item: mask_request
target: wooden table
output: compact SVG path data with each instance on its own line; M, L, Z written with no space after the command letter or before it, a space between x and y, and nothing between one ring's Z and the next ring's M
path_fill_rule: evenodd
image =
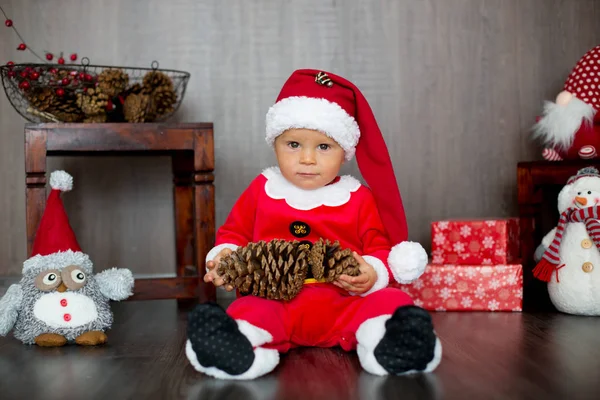
M144 124L117 123L113 124L26 124L25 131L26 204L27 250L30 256L37 228L45 207L47 178L46 161L48 156L134 155L147 156L169 155L172 159L176 246L176 277L136 280L134 299L187 298L198 298L202 301L216 300L214 285L206 285L202 280L205 270L205 257L214 244L215 229L214 180L214 151L212 123ZM189 265L194 265L194 270L190 272Z
M577 160L556 162L546 161L520 162L517 167L518 183L518 203L520 222L521 255L523 260L524 272L524 308L529 309L547 309L552 307L547 294L546 284L534 278L532 273L535 263L533 258L536 247L540 244L544 235L557 225L559 216L557 205L557 197L559 192L566 183L568 178L576 174L579 169L586 167L593 166L600 169L600 160Z

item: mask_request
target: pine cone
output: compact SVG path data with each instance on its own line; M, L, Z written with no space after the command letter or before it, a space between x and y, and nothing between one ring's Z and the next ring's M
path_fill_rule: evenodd
M169 113L174 111L173 105L175 104L177 97L176 93L173 89L166 86L161 86L156 89L152 94L152 101L154 105L155 113L155 118Z
M145 122L151 112L150 96L142 94L130 94L125 100L123 107L123 111L125 119L129 122Z
M110 98L116 96L125 91L128 85L129 81L129 76L125 72L120 69L107 69L102 71L98 77L98 90L102 93L106 94Z
M356 276L360 274L358 263L352 254L352 250L348 249L342 249L338 241L332 243L328 240L319 239L313 246L310 251L309 258L313 278L318 279L323 279L327 282L331 282L337 279L340 275L345 274L351 276Z
M109 99L108 95L93 88L89 88L86 92L77 94L77 104L86 115L95 115L104 113Z
M51 88L45 87L43 88L37 88L27 94L28 100L32 106L40 111L47 111L52 105L55 99L55 92Z
M157 88L162 87L166 88L169 90L173 90L173 84L172 80L169 76L162 72L158 71L151 71L146 73L143 79L143 94L152 94Z
M65 93L63 97L55 96L46 111L56 117L60 122L80 122L84 119L84 114L78 104L78 99L74 93Z
M255 243L250 243L246 246L239 248L228 256L223 258L217 268L217 273L222 276L225 284L230 284L238 289L241 294L251 294L269 299L290 301L301 289L308 270L308 250L297 242L290 242L283 240L275 239L268 242L262 241Z
M135 83L126 90L127 94L138 94L142 92L143 88L141 84L139 83Z

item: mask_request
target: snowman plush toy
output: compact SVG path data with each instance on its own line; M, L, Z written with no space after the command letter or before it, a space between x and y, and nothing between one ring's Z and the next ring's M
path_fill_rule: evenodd
M558 196L558 208L560 215L558 225L547 234L542 241L544 253L533 271L535 277L548 283L548 290L551 301L558 310L566 313L582 315L600 315L600 172L595 168L589 167L579 170L575 176L570 177Z

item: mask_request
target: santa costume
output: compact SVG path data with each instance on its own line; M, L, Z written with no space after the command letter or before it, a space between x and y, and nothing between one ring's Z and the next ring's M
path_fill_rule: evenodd
M226 311L213 304L201 304L189 315L187 357L197 370L218 378L229 379L252 379L272 371L279 362L279 354L297 346L340 347L348 351L356 349L363 368L374 375L401 374L435 369L441 360L441 344L434 331L429 313L413 305L409 296L400 290L386 287L392 280L406 284L421 276L427 262L427 254L419 244L407 241L407 226L400 194L387 148L370 106L357 87L342 77L316 70L296 70L286 82L276 102L266 115L266 141L272 146L279 135L292 127L318 130L332 138L343 148L347 161L356 154L358 166L369 188L350 176L339 177L326 186L313 190L300 189L285 179L277 167L267 169L253 181L237 201L225 223L217 232L216 245L208 254L207 261L212 259L224 248L234 249L252 242L275 239L296 240L310 245L320 238L336 241L361 255L377 272L377 281L367 293L356 295L334 285L309 279L297 296L287 303L248 295L236 299Z

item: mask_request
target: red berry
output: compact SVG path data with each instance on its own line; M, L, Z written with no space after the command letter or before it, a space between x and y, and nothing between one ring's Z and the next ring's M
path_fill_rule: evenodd
M52 68L48 71L52 74L55 74L59 71L55 68Z
M34 71L30 73L30 79L35 80L39 79L40 75L38 72Z
M50 61L53 59L53 54L51 53L46 53L46 58L49 62Z
M61 82L63 86L64 84L65 86L69 84L70 82L68 78L63 78Z
M70 57L71 61L76 61L77 59L77 54L75 53L71 54Z
M27 48L25 44L23 43L22 43L18 46L17 50L23 51L24 50Z
M28 76L28 72L26 71L22 71L21 70L20 75L23 78L27 78Z
M88 74L85 75L85 80L89 82L93 81L93 79L92 75Z
M86 74L82 72L81 71L78 75L80 80L83 80L81 81L85 80Z
M5 22L5 26L8 27L12 27L13 25L13 21L10 19L6 19Z
M32 67L26 67L25 70L25 72L29 73L30 72L33 70Z
M65 94L64 89L60 88L59 88L57 89L56 90L56 94L57 96L61 96L61 97Z
M30 88L30 83L27 81L23 81L19 84L19 88L24 89L22 90L26 90Z
M63 57L60 57L58 60L58 64L62 64L61 65L65 63L65 61Z
M84 87L83 90L84 93L88 91L88 88L86 87Z
M8 72L8 77L14 78L16 76L16 72L11 70L11 71Z
M78 74L78 72L76 71L72 71L68 74L71 76L76 77Z
M12 61L8 61L6 65L10 68L11 68L13 67L15 63Z
M79 85L79 81L76 79L75 79L72 81L72 85L75 86Z

